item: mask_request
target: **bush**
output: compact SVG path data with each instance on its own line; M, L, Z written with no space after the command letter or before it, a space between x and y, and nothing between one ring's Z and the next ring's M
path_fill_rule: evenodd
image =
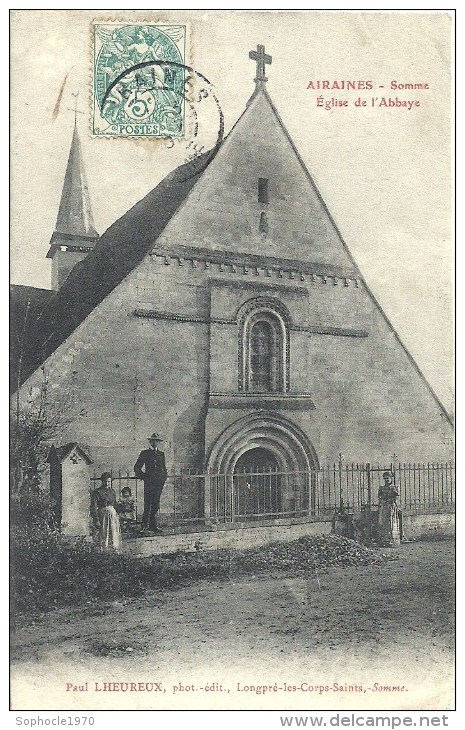
M77 604L86 600L99 599L113 599L128 595L139 595L143 589L143 582L137 570L138 564L134 559L125 556L101 552L82 539L71 545L61 534L51 530L25 529L18 528L14 532L11 543L12 563L11 567L12 581L12 610L20 613L28 611L41 611L68 604Z
M40 489L35 492L13 493L10 499L10 524L19 528L24 527L49 530L55 528L55 516L54 503L50 496Z
M50 529L15 528L12 540L12 608L17 613L43 612L55 607L78 604L95 600L110 600L141 595L148 588L174 587L180 584L207 577L221 579L242 574L255 574L273 571L308 572L333 566L365 565L386 560L386 556L375 552L352 540L336 535L304 537L292 542L278 543L249 550L233 550L225 549L192 553L181 552L144 559L112 553L103 553L81 538L72 544L60 534Z

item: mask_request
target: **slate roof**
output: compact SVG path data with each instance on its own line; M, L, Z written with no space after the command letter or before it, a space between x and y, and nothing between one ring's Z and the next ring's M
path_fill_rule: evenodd
M21 383L25 381L44 361L85 319L122 280L142 261L201 175L216 154L216 149L197 157L190 162L180 166L167 176L150 192L104 232L93 251L74 267L61 289L43 296L43 306L38 308L34 316L34 328L28 334L26 351L24 351ZM12 321L12 328L19 324ZM34 289L29 286L22 289Z
M55 293L49 289L45 289L20 285L10 285L10 385L12 392L16 390L18 383L18 374L22 383L25 374L31 368L29 342L36 337L37 322L41 320L41 314ZM23 378L18 371L22 357L22 370Z
M54 292L52 290L22 285L10 285L10 301L12 314L21 318L29 300L30 304L30 307L35 311L42 309L45 304L49 301Z

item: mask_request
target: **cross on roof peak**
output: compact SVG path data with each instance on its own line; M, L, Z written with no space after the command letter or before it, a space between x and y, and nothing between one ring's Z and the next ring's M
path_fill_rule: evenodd
M257 45L257 51L249 51L249 58L256 61L256 77L254 80L256 84L257 88L268 81L267 77L265 75L265 64L272 64L272 57L265 53L265 45Z
M75 125L76 127L77 119L77 115L78 113L83 114L85 113L77 108L78 102L79 91L77 92L71 92L71 95L74 99L74 107L67 107L69 110L74 112L74 117Z

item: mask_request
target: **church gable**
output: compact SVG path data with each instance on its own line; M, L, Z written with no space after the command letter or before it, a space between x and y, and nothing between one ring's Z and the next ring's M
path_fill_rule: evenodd
M188 244L192 247L254 254L336 266L351 270L355 267L308 173L304 167L266 91L262 88L254 97L181 209L165 230L158 243L162 244L168 241L170 232L181 243L184 239L183 226L189 224Z
M65 438L88 445L100 468L130 468L135 445L156 428L165 434L168 461L175 468L201 469L210 463L224 432L232 438L223 444L225 452L236 459L253 439L258 448L276 449L283 469L308 469L344 453L348 458L384 460L393 452L407 459L443 458L450 450L450 424L443 409L366 286L268 96L263 71L256 78L257 87L246 110L220 148L178 168L104 233L98 244L74 270L47 306L43 329L32 344L35 361L44 353L45 371L56 395L73 401L79 409ZM38 368L23 387L21 398L40 388L44 374Z

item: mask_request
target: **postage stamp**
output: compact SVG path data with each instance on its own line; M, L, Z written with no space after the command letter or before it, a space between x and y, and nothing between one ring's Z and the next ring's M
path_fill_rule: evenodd
M186 25L156 25L100 22L92 24L93 62L92 107L92 133L98 136L182 138L185 133L185 98L184 94L187 29Z

